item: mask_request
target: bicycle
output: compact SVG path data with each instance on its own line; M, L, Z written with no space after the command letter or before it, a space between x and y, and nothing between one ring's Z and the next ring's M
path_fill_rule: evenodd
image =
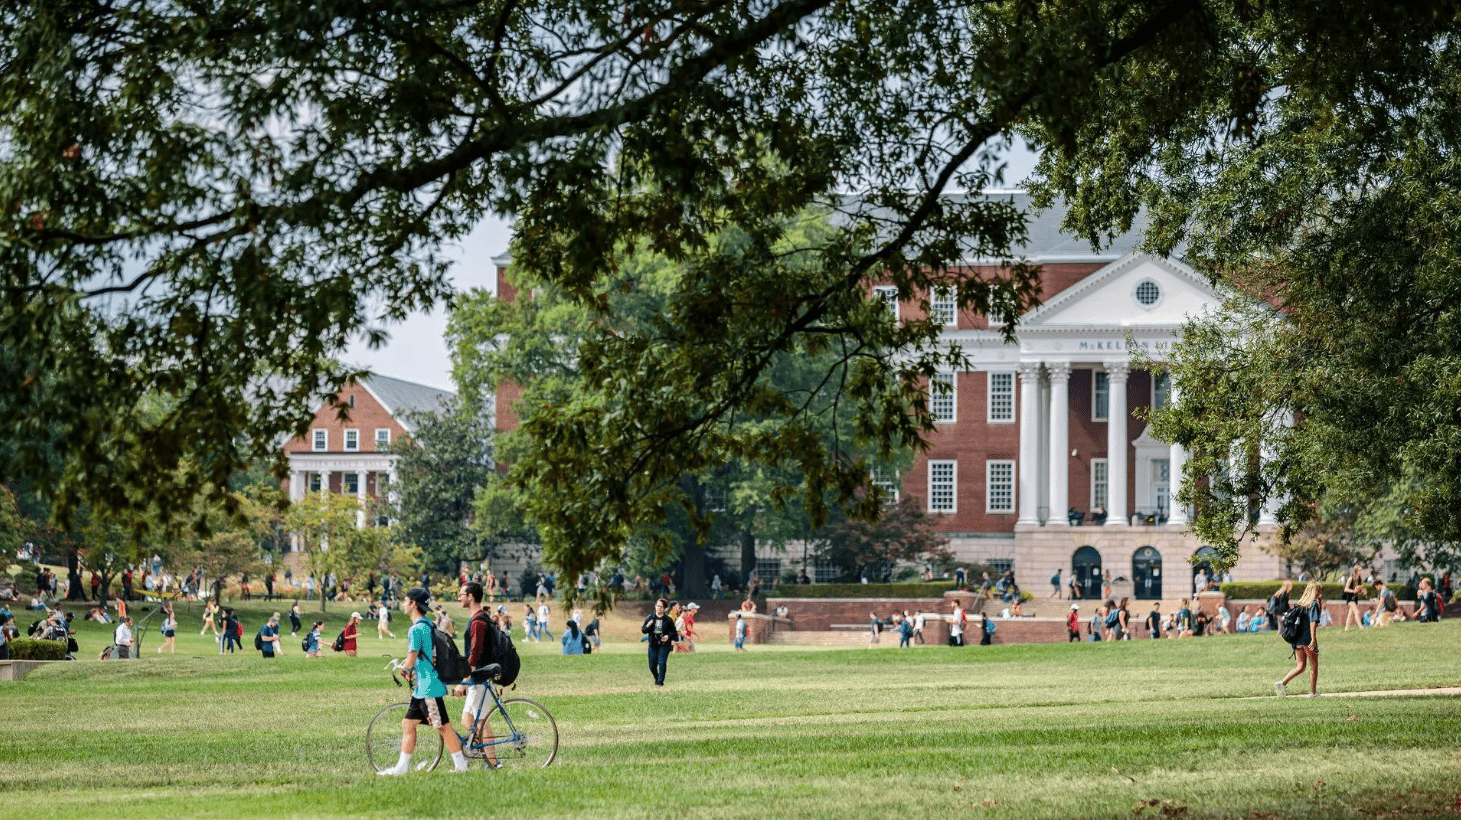
M531 700L523 698L501 699L498 687L490 684L502 670L498 664L490 664L474 671L474 677L485 677L489 682L469 684L469 688L482 686L492 698L492 706L484 712L486 697L472 722L472 730L465 736L457 732L467 759L485 759L491 768L526 768L547 767L555 760L558 747L558 732L555 720L546 708ZM372 718L366 733L367 756L372 768L378 772L395 766L399 759L403 735L403 723L409 703L395 703L384 708ZM416 747L411 766L412 770L430 772L440 763L444 746L441 735L436 729L421 722L417 727ZM403 685L397 673L401 671L402 660L392 659L384 668L389 670L397 687Z

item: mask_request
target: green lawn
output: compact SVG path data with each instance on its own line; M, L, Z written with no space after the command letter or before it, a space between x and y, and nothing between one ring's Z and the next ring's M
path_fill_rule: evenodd
M776 815L837 818L1228 817L1461 817L1461 704L1456 697L1272 698L1271 683L1290 667L1287 650L1271 635L1117 644L896 649L727 651L718 628L702 653L671 656L667 689L650 687L640 644L622 643L592 657L560 658L549 644L528 646L518 694L543 701L558 719L562 740L559 760L547 771L429 773L379 779L366 765L362 734L372 714L401 695L382 670L381 651L401 651L404 642L362 641L370 657L305 660L294 641L287 656L265 664L253 650L223 658L187 616L177 657L157 657L150 643L141 662L50 664L20 683L0 685L0 817L541 817L760 818ZM1461 685L1461 621L1322 635L1323 692ZM105 641L104 628L88 626L81 643L91 658Z

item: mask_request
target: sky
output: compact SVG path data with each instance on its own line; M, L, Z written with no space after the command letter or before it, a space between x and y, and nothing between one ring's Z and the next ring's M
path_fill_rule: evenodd
M430 312L417 312L398 324L386 328L391 337L383 347L372 350L361 341L351 345L341 359L349 365L361 366L381 375L453 391L450 356L444 338L448 318L445 308L440 307ZM457 245L445 249L445 255L455 260L450 273L455 288L461 292L481 287L495 293L496 268L491 259L507 252L511 239L511 220L503 218L488 218ZM1007 158L1006 181L1023 181L1033 169L1037 156L1018 141Z

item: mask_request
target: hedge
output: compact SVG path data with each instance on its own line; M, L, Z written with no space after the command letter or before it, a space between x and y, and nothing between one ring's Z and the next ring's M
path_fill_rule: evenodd
M1268 581L1264 582L1234 582L1222 584L1220 589L1228 599L1249 600L1265 600L1274 594L1284 582L1280 581ZM1325 600L1332 601L1341 601L1344 586L1344 582L1321 582L1320 586ZM1388 585L1400 600L1414 600L1414 593L1407 585L1398 584ZM1290 594L1291 601L1295 601L1301 596L1306 583L1295 582L1294 587ZM1366 599L1375 598L1376 589L1372 586L1366 586Z
M827 583L804 585L781 585L767 592L767 597L800 598L942 598L945 592L955 589L949 580L942 580L933 582L899 583Z
M52 640L40 640L25 638L16 638L9 641L10 655L11 660L64 660L67 649L67 642Z

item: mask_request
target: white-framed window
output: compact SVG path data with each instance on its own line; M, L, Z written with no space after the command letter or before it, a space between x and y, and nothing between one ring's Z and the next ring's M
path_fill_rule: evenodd
M938 373L933 376L930 383L930 410L936 422L945 423L953 423L957 421L956 412L957 386L956 373Z
M387 447L391 442L391 430L388 428L375 428L375 443L378 450Z
M931 319L937 324L945 326L953 326L957 324L957 308L956 293L954 289L949 287L936 287L933 291L931 301Z
M893 286L875 286L873 289L874 296L882 302L891 312L893 320L897 322L900 318L899 301L897 288Z
M310 474L309 483L309 490L312 492L321 492L322 484L321 474L317 472Z
M1171 381L1170 372L1158 372L1153 374L1152 403L1152 410L1162 410L1170 403Z
M890 505L896 503L899 499L900 486L895 475L891 471L875 467L870 472L872 484L882 489L886 494L886 503Z
M988 460L986 463L987 513L1015 513L1015 497L1014 488L1015 462L1011 460Z
M988 423L1013 423L1015 419L1015 373L1010 371L989 371L988 376Z
M360 473L350 472L342 473L342 493L348 495L355 495L359 493L360 483Z
M359 431L356 429L346 429L344 432L344 450L350 452L359 451L360 447L359 444L360 440Z
M1109 489L1108 472L1108 463L1106 459L1092 459L1091 464L1091 496L1090 500L1091 510L1108 508Z
M957 509L956 485L957 479L957 462L952 460L946 461L930 461L928 467L928 511L932 513L955 513Z
M1095 371L1093 376L1092 419L1096 421L1105 421L1109 419L1109 374L1103 371Z
M328 448L328 430L316 429L312 431L312 451L326 451Z

